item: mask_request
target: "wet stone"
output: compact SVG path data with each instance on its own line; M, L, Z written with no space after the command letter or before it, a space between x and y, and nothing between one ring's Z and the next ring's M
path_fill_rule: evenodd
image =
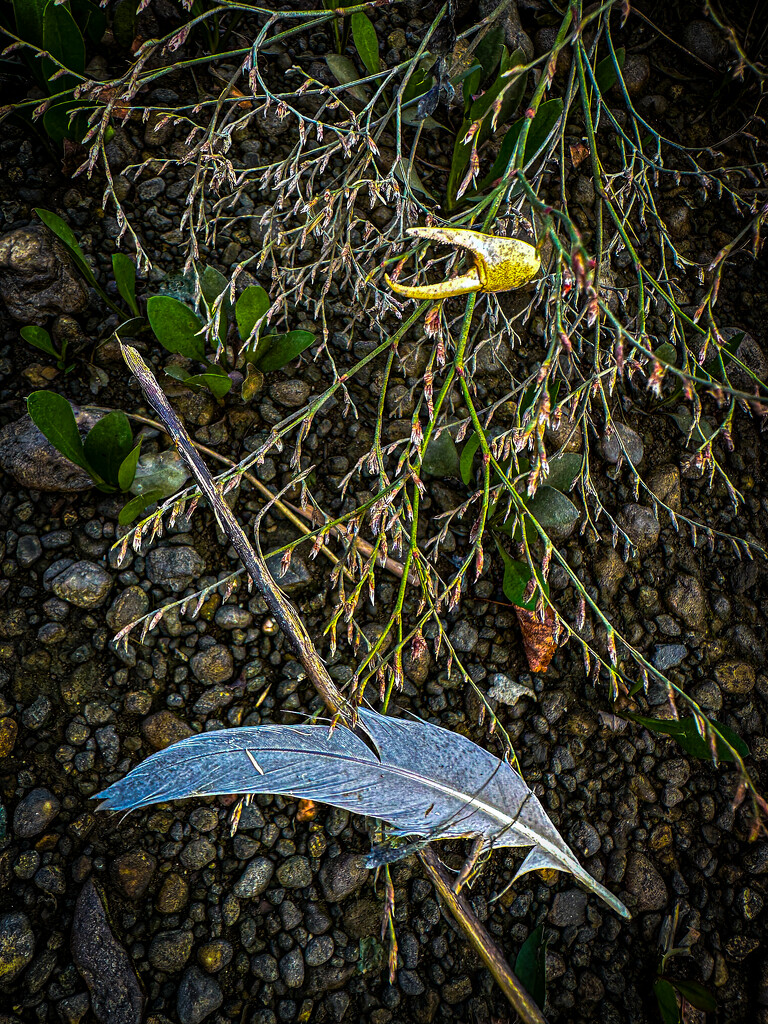
M270 387L270 394L273 400L278 404L288 408L299 408L305 404L311 392L310 385L305 381L298 379L277 382Z
M214 618L215 623L221 628L228 630L243 629L247 629L253 621L253 614L246 609L234 604L225 604L216 611Z
M52 581L52 590L57 597L77 607L87 609L94 608L103 602L111 588L113 580L110 574L99 565L86 561L78 561L67 568Z
M225 682L232 677L234 670L234 664L232 655L228 648L222 645L215 645L195 655L191 661L191 667L194 674L199 681L206 685L213 685Z
M118 632L127 625L144 615L149 609L149 599L145 591L137 585L133 585L124 590L115 598L106 614L107 623L114 632Z
M193 840L186 845L180 855L180 860L183 865L190 870L200 870L205 867L216 859L216 848L212 842L202 838Z
M457 651L464 653L471 653L477 645L479 638L479 634L477 630L466 621L460 621L452 630L450 636L451 643Z
M224 940L215 940L202 945L197 953L197 960L201 967L208 973L217 973L226 967L232 960L234 953L232 945Z
M300 591L312 582L313 577L304 560L295 553L287 570L283 573L281 562L282 556L274 555L266 559L266 563L272 576L286 593L295 593Z
M275 958L269 954L260 954L253 957L251 961L251 971L257 977L266 982L273 982L277 980L279 976L278 964Z
M628 571L626 564L620 554L613 548L608 548L604 555L595 565L595 578L603 596L609 599L614 597L617 593L622 580L626 575Z
M619 422L614 422L606 433L601 442L601 448L604 458L613 465L619 462L620 458L627 458L634 466L638 466L642 461L644 450L642 439L634 430Z
M654 667L663 672L682 663L688 655L688 650L683 644L658 644L654 646L651 661Z
M301 948L295 947L281 958L279 964L279 968L282 979L289 988L299 988L304 984L305 968Z
M18 731L18 725L14 719L7 717L0 719L0 760L10 755L14 748Z
M311 884L313 876L308 858L300 856L292 856L279 865L277 872L277 877L280 884L286 888L302 888Z
M37 788L29 792L16 807L13 820L13 829L17 837L24 839L31 838L42 833L58 815L61 806L59 799L46 788Z
M416 971L405 969L401 969L397 974L399 989L407 996L413 997L422 995L425 991L424 984Z
M631 854L628 863L624 883L626 890L636 898L636 909L641 912L662 910L666 905L668 898L666 883L652 862L642 853L636 852Z
M101 899L93 881L89 879L84 885L76 902L71 935L71 948L74 961L90 992L92 1013L101 1024L142 1024L144 997L131 961L126 951L113 934Z
M189 887L185 879L173 872L166 875L157 898L155 905L159 913L168 914L178 913L187 905L189 893Z
M24 969L31 960L34 953L35 939L31 924L25 913L9 913L0 917L0 983L9 982Z
M686 574L679 574L666 594L666 600L671 611L685 622L691 630L701 631L706 627L707 611L707 603L701 583L693 576Z
M196 966L191 966L184 972L177 996L177 1012L181 1024L200 1024L223 1004L223 994L216 980L205 974Z
M584 923L588 895L581 890L574 889L563 892L558 892L555 896L553 904L548 916L549 923L556 927L578 926Z
M146 892L154 877L157 866L157 860L153 855L141 850L135 850L121 855L113 861L111 870L113 879L127 898L132 899L138 899Z
M337 858L324 862L320 872L320 880L325 898L330 902L337 902L344 899L362 886L368 877L369 872L365 865L365 857L357 854L343 854Z
M311 939L307 945L304 956L306 964L311 967L316 967L325 963L330 959L334 952L335 946L333 938L328 935L321 935Z
M600 850L602 843L600 836L594 826L586 821L578 821L571 829L569 835L570 844L582 857L587 858L591 857Z
M241 898L253 898L258 896L266 890L274 872L274 865L272 861L263 857L258 857L249 863L245 870L233 888L234 895Z
M449 1005L455 1005L462 1002L467 999L472 995L472 987L470 978L464 974L443 984L441 991L442 999Z
M657 498L675 512L681 512L681 491L680 472L678 468L670 463L656 468L649 473L646 481L650 489Z
M750 692L754 689L756 678L755 670L749 664L733 659L729 659L719 663L714 670L715 677L722 691L730 695L742 695Z
M170 972L180 971L186 964L191 954L194 940L193 932L185 930L173 930L157 933L153 938L148 953L149 961L155 969Z
M695 701L700 704L703 710L709 713L716 713L722 708L723 702L722 693L719 686L714 680L708 679L696 685L693 689L691 694Z
M148 744L155 750L161 750L173 743L192 735L192 729L185 723L176 718L170 711L160 711L145 718L142 723L141 728L142 735Z
M20 537L16 549L16 558L19 564L23 568L28 568L42 556L42 546L40 541L34 534Z
M146 555L146 573L149 580L155 584L165 586L176 593L181 592L205 571L205 560L189 545L157 547Z
M636 503L628 503L622 509L617 519L617 523L640 553L644 554L652 550L658 542L661 527L652 510Z

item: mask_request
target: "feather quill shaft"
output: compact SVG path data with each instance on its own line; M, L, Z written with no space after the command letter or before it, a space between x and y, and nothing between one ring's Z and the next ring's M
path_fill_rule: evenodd
M153 755L101 794L103 809L125 810L186 797L228 794L276 794L326 803L389 822L396 835L437 838L482 837L483 847L532 847L517 874L546 867L570 872L623 916L630 917L622 902L590 876L556 830L533 792L511 767L465 737L419 720L396 719L360 708L359 719L373 746L342 725L332 730L323 725L267 725L208 732L186 739Z

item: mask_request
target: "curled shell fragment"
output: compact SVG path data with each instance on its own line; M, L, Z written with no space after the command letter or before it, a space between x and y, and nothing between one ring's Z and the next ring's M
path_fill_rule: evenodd
M502 292L523 286L535 276L540 267L540 257L535 247L521 240L491 235L468 229L431 227L416 227L408 229L407 233L410 237L421 238L454 246L466 250L472 258L473 266L464 274L433 285L409 286L391 280L389 276L384 275L388 285L398 294L417 299L437 300L475 292Z

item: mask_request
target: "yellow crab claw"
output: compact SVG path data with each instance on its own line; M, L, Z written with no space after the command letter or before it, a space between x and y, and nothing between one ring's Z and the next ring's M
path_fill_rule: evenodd
M407 234L412 237L423 238L465 249L472 257L474 265L467 273L435 285L417 286L403 285L392 281L387 274L384 279L396 293L415 299L443 299L477 291L490 292L500 292L520 287L530 281L539 270L541 261L537 249L522 240L484 234L470 229L427 227L408 228Z

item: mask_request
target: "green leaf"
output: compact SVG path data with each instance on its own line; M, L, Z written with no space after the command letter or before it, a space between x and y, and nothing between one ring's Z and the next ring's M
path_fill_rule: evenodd
M426 448L421 467L422 473L426 473L439 478L443 478L459 475L459 458L457 448L449 430L445 429L436 437L431 438Z
M248 402L260 392L263 386L264 380L264 374L249 362L246 367L246 374L241 386L241 397L244 402Z
M104 11L98 6L87 0L69 0L69 8L76 23L91 42L96 44L100 43L107 26L107 21Z
M170 295L151 296L147 303L147 315L155 336L167 351L181 354L199 361L204 361L205 341L202 321L191 309L179 300Z
M80 30L66 6L50 2L45 8L43 16L43 47L54 58L71 71L73 75L66 75L49 82L50 93L60 93L63 89L72 88L79 83L77 77L85 74L85 44ZM60 70L59 65L47 58L43 58L42 65L44 74L49 81L54 73Z
M661 720L626 712L625 716L653 732L664 734L674 738L687 753L700 759L709 760L712 755L709 743L699 733L694 718L690 717L679 720ZM733 730L712 718L711 723L743 758L749 756L749 749L744 741ZM718 761L734 761L731 750L718 736L716 740L716 749Z
M224 297L222 301L218 336L220 341L224 341L226 337L228 321L231 314L232 305L229 295L230 282L214 267L206 266L200 276L201 295L210 315L215 301L224 291Z
M265 289L258 285L252 285L245 288L237 300L235 306L235 314L239 335L243 342L248 341L255 326L266 314L271 305L269 297Z
M514 972L524 987L532 997L538 1006L543 1010L546 997L546 948L547 944L543 934L543 926L540 925L532 931L519 950L515 963Z
M14 0L13 4L17 33L21 39L39 46L43 46L43 17L45 9L50 0Z
M693 433L691 438L694 444L699 445L709 441L712 437L714 433L714 429L707 419L701 416L695 428L693 415L686 406L679 406L675 412L670 414L682 433L688 435L693 427Z
M403 93L402 102L403 107L427 93L432 86L434 79L430 72L437 58L433 56L427 56L422 58L408 80Z
M447 188L447 199L449 207L455 205L457 193L469 163L472 149L481 146L491 133L492 115L488 113L505 86L509 86L504 95L497 121L497 125L503 125L518 107L524 92L527 76L523 73L511 86L504 73L514 67L525 63L525 56L522 50L518 49L509 57L506 52L506 48L502 48L500 73L494 82L484 93L471 103L455 142ZM487 114L474 139L468 142L463 141L472 124Z
M595 69L595 78L598 91L603 97L617 81L617 76L612 56L610 55L599 62ZM615 51L617 61L619 68L623 70L626 52L623 47Z
M232 386L232 380L228 375L224 375L213 372L208 372L186 377L184 382L186 386L201 387L205 387L212 393L215 398L220 399L229 392Z
M63 243L80 271L91 286L98 287L92 270L86 259L84 254L80 247L74 234L67 224L55 213L36 207L34 211L43 222Z
M549 593L549 587L537 572L536 577L538 585L527 602L524 598L525 591L533 577L530 567L527 563L512 558L501 543L496 539L496 545L504 564L504 575L502 585L503 592L507 598L513 605L531 611L535 610L541 590L547 597Z
M66 458L93 476L93 471L88 463L72 409L69 402L61 396L52 391L36 391L29 395L27 402L28 412L32 420L50 443Z
M468 487L472 479L472 474L474 457L477 451L480 447L480 436L477 432L473 432L463 448L460 459L460 473L463 483Z
M496 71L502 58L505 49L504 42L504 27L500 24L493 27L480 41L474 51L472 58L482 69L482 80L489 81Z
M128 525L134 521L144 510L162 498L164 493L159 489L155 489L138 495L130 500L121 510L118 516L118 521L120 525Z
M377 74L380 70L379 46L376 31L371 21L363 11L357 11L351 15L351 25L353 40L359 56L369 74Z
M407 183L414 192L419 192L431 199L435 199L424 185L416 169L411 161L404 158L401 158L394 163L394 171L397 177L405 184L407 175Z
M686 1001L696 1008L709 1013L715 1013L717 1009L717 1002L714 996L703 986L697 982L670 978L662 978L674 987Z
M524 157L524 165L532 160L545 143L563 112L563 101L558 98L542 103L532 123L527 136ZM473 195L478 194L503 177L516 146L526 119L522 117L512 125L505 136L496 159L488 175L481 181Z
M142 443L141 439L123 460L119 467L118 476L118 485L120 490L124 492L129 490L134 480Z
M136 298L136 266L133 260L123 253L115 252L112 256L112 264L113 274L119 293L136 319L141 315Z
M567 530L579 517L579 511L570 499L560 491L546 485L539 488L532 499L524 499L527 509L545 531L560 530Z
M49 333L46 329L36 326L31 325L21 328L20 333L23 339L33 346L58 359L61 356L54 346Z
M129 422L123 411L112 411L97 421L87 435L84 442L84 452L88 462L105 482L117 488L120 467L126 457L130 453L133 441Z
M574 452L565 452L558 456L553 458L549 462L549 473L546 479L546 485L564 493L570 491L582 468L583 459L581 454Z
M657 1001L663 1024L681 1024L681 1020L680 1013L675 992L671 984L663 979L657 979L654 985L654 991Z
M184 368L176 364L169 364L164 368L164 372L170 377L183 383L187 381L192 375Z
M276 335L274 342L263 357L259 356L255 361L255 365L263 372L268 372L281 369L313 344L316 336L311 332L303 330L293 330L284 335Z
M658 346L654 351L655 357L663 363L670 365L676 365L678 356L676 347L668 342L666 342Z
M42 121L47 134L55 143L62 143L65 139L79 143L84 137L88 129L86 109L86 105L75 100L71 93L62 101L54 104L45 111Z
M129 50L136 35L137 0L119 0L114 9L112 24L112 30L115 41L121 50Z
M348 87L347 91L361 103L366 103L368 98L367 91L364 86L357 84L360 80L360 76L352 59L343 55L333 53L324 55L330 70L339 83Z
M138 333L146 326L146 320L139 316L125 321L116 328L114 332L115 336L119 339L124 338L135 338Z

